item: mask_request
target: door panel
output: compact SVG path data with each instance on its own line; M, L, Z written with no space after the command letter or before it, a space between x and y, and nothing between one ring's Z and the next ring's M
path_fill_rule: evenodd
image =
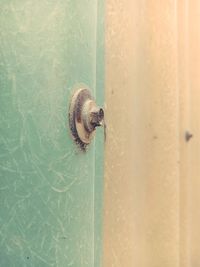
M103 34L102 30L103 5L94 1L32 1L13 1L1 1L0 14L0 182L0 266L95 266L99 266L100 262L101 238L101 207L103 147L103 130L99 131L96 141L94 139L86 153L80 152L73 142L68 129L68 106L74 88L86 84L97 97L98 105L103 103Z

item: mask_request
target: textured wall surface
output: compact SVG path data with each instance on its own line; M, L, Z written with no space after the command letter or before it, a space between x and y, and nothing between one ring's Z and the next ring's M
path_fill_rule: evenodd
M4 267L19 266L30 266L34 267L51 266L61 267L65 266L86 267L100 266L102 187L103 143L103 129L86 153L81 153L73 142L68 129L68 107L74 85L83 83L90 87L93 95L98 97L98 104L102 104L103 100L103 40L102 30L103 14L102 1L85 0L81 1L74 0L44 1L26 0L18 1L1 1L0 6L0 266Z
M106 159L104 215L104 267L127 267L176 267L180 266L195 267L200 266L200 214L199 210L200 180L200 88L200 4L198 0L192 1L171 0L161 1L154 0L146 1L133 1L125 0L121 1L107 0L106 5L106 92L107 126ZM194 136L186 141L185 136L186 131Z

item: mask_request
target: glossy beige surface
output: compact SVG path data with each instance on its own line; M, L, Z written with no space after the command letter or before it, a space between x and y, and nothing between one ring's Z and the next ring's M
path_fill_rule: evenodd
M200 266L200 155L200 125L199 120L200 104L200 4L198 0L191 1L187 0L183 1L166 0L162 1L152 0L148 1L108 0L106 4L106 98L107 130L106 153L105 196L104 249L104 267L179 267L195 267ZM185 134L186 130L194 135L189 142L185 142Z

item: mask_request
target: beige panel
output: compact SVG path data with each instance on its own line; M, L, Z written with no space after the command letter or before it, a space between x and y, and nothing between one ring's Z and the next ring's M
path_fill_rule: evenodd
M199 121L200 107L200 2L196 0L192 1L182 0L177 1L171 0L160 1L156 0L141 1L125 0L107 0L106 5L106 98L107 130L106 153L104 242L104 267L116 266L125 267L133 266L142 267L184 267L188 266L195 267L200 266L200 210L199 206L200 196L200 125ZM186 142L185 137L186 130L195 136Z
M191 225L190 221L189 210L190 202L189 200L190 182L188 178L189 176L189 158L188 149L191 141L186 142L185 137L186 131L190 132L190 106L189 71L189 20L188 11L189 13L188 4L188 0L183 1L179 1L178 10L178 41L178 78L180 91L179 92L180 116L179 115L180 135L180 266L185 267L190 267L190 225Z
M188 144L187 148L187 152L189 155L188 165L189 167L188 171L189 197L189 210L188 214L189 220L189 236L190 261L190 266L195 267L200 266L200 1L198 0L188 1L188 14L189 18L188 33L188 58L189 64L188 68L189 74L188 80L189 100L189 122L191 131L194 136Z

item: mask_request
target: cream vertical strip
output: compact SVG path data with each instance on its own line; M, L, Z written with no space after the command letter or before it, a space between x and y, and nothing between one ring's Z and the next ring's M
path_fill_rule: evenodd
M193 136L187 144L187 152L189 155L189 168L188 172L189 194L189 210L188 214L190 226L189 232L190 236L190 264L189 266L193 267L200 266L200 0L194 0L192 1L188 1L189 5L189 32L188 36L189 47L188 51L189 55L189 81L190 85L189 90L190 97L189 101L190 107L190 112L189 116L190 122L190 131Z
M147 134L147 145L148 143L147 157L150 158L148 165L144 167L148 170L146 178L146 227L145 231L146 239L146 266L179 267L179 90L177 61L178 57L177 52L177 6L176 1L172 0L160 1L153 0L151 1L146 1L146 10L145 14L146 20L146 39L145 48L149 62L147 74L148 74L148 90L150 121L150 135Z
M189 59L189 9L188 0L178 1L178 75L180 90L179 100L180 106L180 169L180 267L190 267L190 248L191 244L190 239L190 227L191 223L190 212L190 191L189 156L188 149L190 145L191 140L186 141L186 134L191 132L190 119L190 82Z
M106 5L106 73L107 137L106 146L105 202L104 207L105 211L104 232L104 267L131 267L136 266L143 267L179 267L179 261L179 90L177 80L177 13L175 1L169 0L163 1L151 0L147 1L113 0L107 0Z
M141 23L143 14L144 6L141 1L136 1L123 0L119 1L113 0L107 0L106 4L106 101L107 127L105 179L105 199L104 207L105 211L104 236L104 267L115 267L143 266L144 252L144 225L145 197L146 163L148 160L145 154L146 153L145 142L147 126L146 125L146 117L149 114L147 105L144 103L149 100L146 96L147 88L140 85L142 79L146 80L141 70L144 58L142 45L143 39L141 31L142 27Z

